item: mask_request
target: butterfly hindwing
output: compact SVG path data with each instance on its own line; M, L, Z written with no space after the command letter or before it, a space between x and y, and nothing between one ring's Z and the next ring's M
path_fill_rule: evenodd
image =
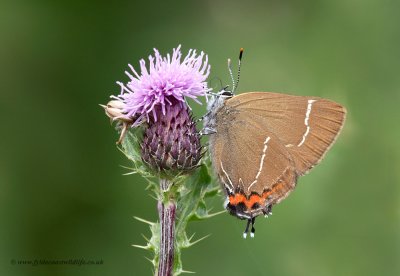
M291 157L287 148L282 145L278 137L257 120L254 120L245 113L242 113L226 104L218 111L217 116L216 133L210 136L210 147L212 162L221 182L228 193L235 193L239 190L243 192L246 196L250 196L254 192L261 196L266 191L270 191L268 198L268 203L275 203L282 199L294 188L297 177L294 166L294 162Z

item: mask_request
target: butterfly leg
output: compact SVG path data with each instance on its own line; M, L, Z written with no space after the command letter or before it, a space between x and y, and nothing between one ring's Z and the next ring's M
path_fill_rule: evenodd
M212 111L208 111L208 112L196 120L196 123L201 122L206 118L210 116L211 112Z
M246 239L247 237L247 236L249 229L250 224L252 220L253 219L248 219L247 222L245 230L243 234L243 238Z
M202 129L199 133L200 137L201 136L207 135L214 134L217 132L216 129L210 127L206 127Z
M190 122L189 124L189 128L190 127L197 124L197 123L201 122L207 118L211 113L211 111L208 111L208 112L199 118Z
M272 215L272 205L269 205L265 207L266 208L262 210L262 211L264 215L264 217L268 218L269 215Z
M255 218L254 216L251 220L251 228L250 237L253 238L254 238L255 232L254 223L255 225Z

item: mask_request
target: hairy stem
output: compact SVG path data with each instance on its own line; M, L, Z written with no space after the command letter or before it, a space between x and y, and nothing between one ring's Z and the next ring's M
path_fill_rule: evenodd
M158 203L158 210L161 227L160 228L160 247L158 268L155 275L160 276L171 276L173 273L174 255L175 233L175 219L176 205L173 198L164 198L164 200L160 199ZM161 190L164 195L168 194L169 189L173 183L165 179L160 179L160 186Z

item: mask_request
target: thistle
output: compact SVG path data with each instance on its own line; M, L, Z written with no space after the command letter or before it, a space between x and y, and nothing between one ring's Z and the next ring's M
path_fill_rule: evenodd
M137 246L153 251L154 257L152 261L155 267L156 275L176 275L183 272L180 256L180 250L194 244L185 234L186 223L193 219L201 219L211 216L205 206L204 197L217 194L218 188L212 185L206 166L199 164L203 154L198 131L186 99L190 98L199 103L198 97L205 96L209 89L206 80L210 71L210 67L207 56L202 52L198 55L195 50L190 50L183 60L179 45L172 53L163 58L155 48L153 56L149 55L149 69L144 60L140 61L140 75L136 72L133 66L129 65L131 72L125 71L130 80L126 84L117 82L121 88L120 94L116 96L111 96L112 100L106 105L102 105L107 115L113 122L117 122L117 130L121 133L117 143L122 145L121 149L134 165L134 171L140 173L149 180L151 190L154 192L158 201L159 223L150 223L152 235L145 246ZM155 183L154 179L158 179L159 184Z

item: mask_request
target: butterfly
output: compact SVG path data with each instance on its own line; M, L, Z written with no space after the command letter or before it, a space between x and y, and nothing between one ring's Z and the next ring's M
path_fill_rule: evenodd
M231 67L228 59L228 67L233 83L232 91L225 88L213 94L208 102L208 111L204 118L204 128L202 132L209 135L209 150L212 164L226 197L225 207L230 214L247 221L246 229L242 235L246 238L251 224L250 236L254 237L255 230L254 226L256 217L260 215L268 216L271 212L273 206L287 197L295 188L298 177L305 174L321 161L326 153L334 143L344 124L346 115L346 110L342 105L327 99L316 97L299 96L269 92L249 92L238 95L233 94L239 81L240 67L243 49L241 49L239 57L239 66L237 83L233 80Z

